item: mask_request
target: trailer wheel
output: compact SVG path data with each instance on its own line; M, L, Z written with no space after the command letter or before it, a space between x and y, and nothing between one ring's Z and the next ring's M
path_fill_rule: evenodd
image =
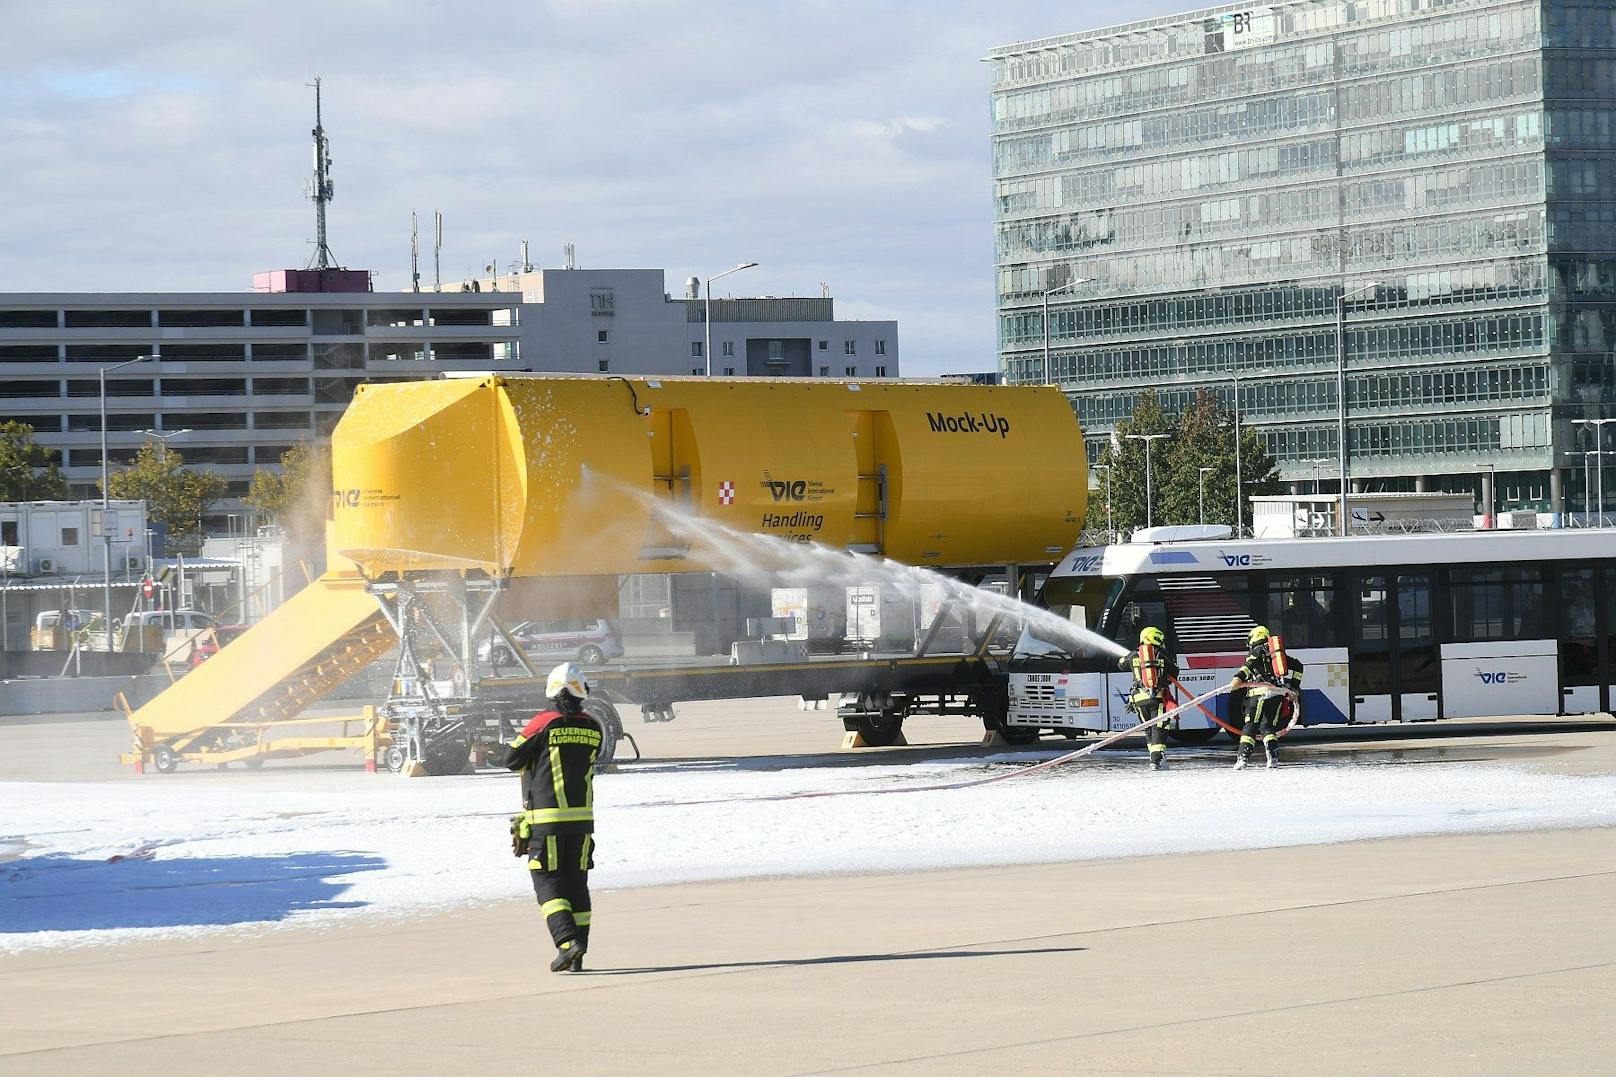
M155 749L152 757L154 766L160 773L173 773L177 767L177 760L172 750L168 746L164 745Z
M584 710L600 724L603 732L602 744L597 755L596 767L601 768L609 765L614 761L618 742L624 734L620 715L614 706L606 699L597 696L593 696L584 702Z
M426 740L422 762L428 774L434 776L446 776L462 774L470 769L470 746L463 729L447 734L441 734L435 737L429 736Z
M888 710L879 712L864 712L844 717L844 727L858 734L867 745L874 747L893 746L901 739L904 716L903 711Z
M384 749L382 756L383 765L392 773L401 773L408 758L405 748L402 744L394 743Z
M1173 743L1184 746L1203 746L1212 742L1220 731L1219 727L1208 727L1204 728L1182 729L1169 728L1166 735Z

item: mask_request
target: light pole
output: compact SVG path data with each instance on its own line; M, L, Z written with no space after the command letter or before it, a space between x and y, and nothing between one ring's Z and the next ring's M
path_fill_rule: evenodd
M1598 526L1602 528L1604 524L1602 461L1604 453L1602 443L1602 432L1605 424L1616 422L1616 418L1602 418L1600 419L1580 419L1574 420L1575 424L1581 426L1593 426L1596 432L1596 474L1595 481L1598 489L1597 500L1599 522Z
M1111 544L1114 540L1114 530L1112 524L1111 479L1113 465L1103 464L1091 465L1091 470L1104 470L1106 478L1106 507L1107 529L1107 545Z
M1217 469L1210 467L1202 466L1198 468L1199 508L1200 524L1204 527L1206 522L1205 517L1205 481L1207 473Z
M1381 282L1375 281L1362 285L1348 293L1343 286L1336 299L1336 351L1338 410L1337 422L1338 432L1338 460L1340 476L1340 507L1338 515L1338 535L1345 537L1348 533L1348 470L1345 336L1345 311L1347 301L1358 295L1377 290Z
M1147 488L1146 495L1146 529L1153 527L1153 489L1151 451L1153 442L1170 437L1168 433L1157 433L1155 434L1130 434L1126 437L1131 440L1141 440L1145 443Z
M1043 342L1043 360L1041 378L1042 384L1054 384L1050 371L1050 341L1048 300L1050 295L1069 290L1083 284L1094 282L1094 278L1078 278L1055 287L1044 289L1041 294L1041 319Z
M1237 523L1236 530L1236 537L1242 537L1244 529L1244 503L1242 467L1242 440L1240 398L1241 374L1237 368L1231 368L1226 374L1232 384L1233 392L1233 420ZM1249 372L1248 376L1272 373L1271 367Z
M727 275L758 266L757 262L744 262L730 269L706 279L704 283L704 321L705 341L704 345L706 376L711 377L713 373L710 292L711 283Z
M101 483L103 492L101 526L104 549L104 623L107 650L110 655L114 649L112 619L111 580L111 557L112 531L110 526L109 455L107 432L106 380L108 374L156 357L150 354L142 354L132 359L101 368L99 372L99 397L101 464Z

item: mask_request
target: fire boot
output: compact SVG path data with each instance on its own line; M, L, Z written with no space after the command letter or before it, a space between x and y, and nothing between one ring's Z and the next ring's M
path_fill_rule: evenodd
M1264 745L1266 758L1266 768L1271 769L1276 768L1279 764L1277 745L1277 741L1271 738L1264 741Z
M582 948L578 946L575 940L569 939L559 943L556 955L552 960L549 966L551 972L556 973L567 971L580 963L583 955Z
M1163 769L1165 765L1164 753L1159 751L1153 751L1149 753L1149 764L1152 771L1159 771Z
M1248 764L1253 747L1253 742L1243 739L1240 743L1236 762L1233 769L1237 770L1246 768Z

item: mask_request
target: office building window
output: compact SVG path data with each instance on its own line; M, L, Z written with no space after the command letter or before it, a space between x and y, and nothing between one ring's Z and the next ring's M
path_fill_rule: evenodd
M692 368L692 375L696 375L698 376L703 374L702 369L698 368Z
M75 527L63 527L61 530L61 546L65 548L68 547L75 547L79 545L79 530Z
M822 365L818 368L819 376L824 377L829 377L829 367L825 365Z
M608 343L608 330L604 329L599 329L597 332L597 343Z
M598 361L598 368L599 372L608 372L609 368L609 361L604 359Z
M876 340L874 346L875 354L880 355L886 355L886 340Z
M733 341L724 341L722 345L722 356L728 358L733 357L735 353Z
M828 340L818 340L818 350L823 351L828 350Z
M691 356L699 358L703 356L703 341L693 341L691 344Z
M887 377L887 367L883 365L879 365L875 367L875 377Z
M783 360L784 356L783 349L783 341L777 340L768 341L768 358L771 362Z
M735 367L724 367L724 376L735 376Z
M851 377L856 376L857 370L856 366L850 366L845 367L845 372L846 376Z
M856 355L856 342L853 340L844 340L844 353L848 355Z

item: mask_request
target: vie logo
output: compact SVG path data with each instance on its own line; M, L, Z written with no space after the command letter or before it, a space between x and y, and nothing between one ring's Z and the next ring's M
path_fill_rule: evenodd
M361 492L359 488L351 488L344 490L334 490L334 497L336 508L353 508L359 505Z
M1486 685L1500 685L1517 683L1525 679L1525 674L1513 673L1502 670L1494 671L1478 671L1474 674Z
M768 480L763 483L768 488L775 502L788 501L802 501L806 499L807 485L805 480L787 481Z
M1227 567L1250 567L1252 563L1252 557L1248 554L1220 554L1220 558Z
M1100 566L1103 556L1099 554L1093 554L1075 558L1072 566L1074 572L1085 573L1096 571Z

